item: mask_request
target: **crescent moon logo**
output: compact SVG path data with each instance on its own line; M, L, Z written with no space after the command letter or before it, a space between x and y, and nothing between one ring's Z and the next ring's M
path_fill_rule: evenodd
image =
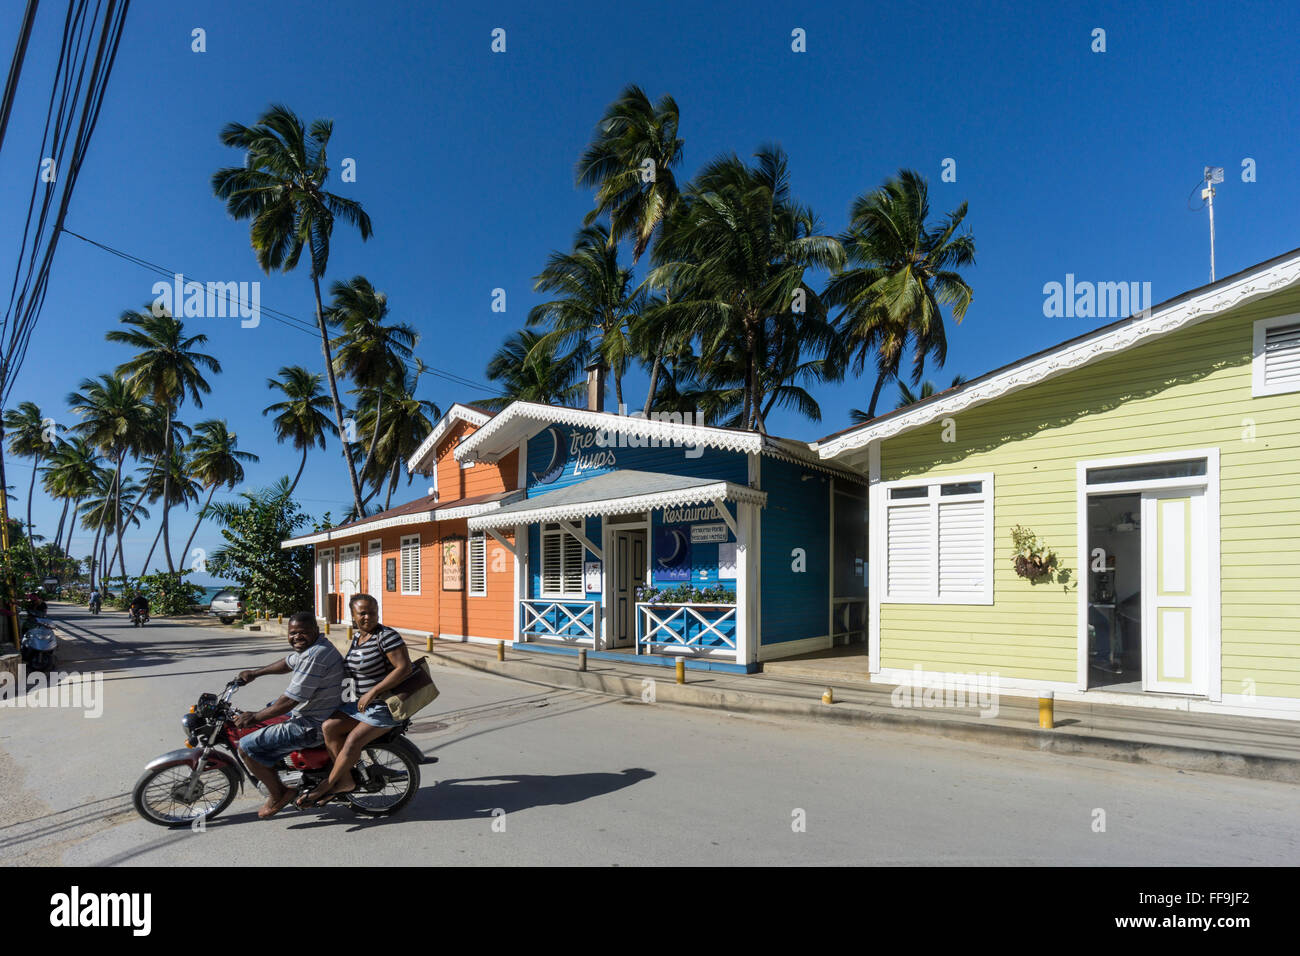
M548 464L540 473L536 471L531 473L535 484L548 484L554 482L562 472L565 463L563 453L562 438L556 426L551 426L546 429L546 434L550 434L553 444L552 455Z
M662 567L667 568L675 566L679 561L686 546L686 538L682 531L674 529L670 532L673 542L674 549L672 554L665 558L659 558L658 562Z

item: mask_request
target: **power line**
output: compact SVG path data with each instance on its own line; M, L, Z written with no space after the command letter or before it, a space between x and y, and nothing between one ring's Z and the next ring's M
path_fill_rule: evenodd
M97 248L169 279L178 274L186 276L188 281L204 284L203 280L197 279L182 271L167 267L100 242L63 227L62 231ZM427 365L417 365L402 358L402 363L407 370L436 376L457 385L500 395L505 394L499 390L448 371ZM320 332L316 324L279 310L259 304L259 309L273 320L289 328L317 337ZM219 293L234 310L239 304L227 291Z

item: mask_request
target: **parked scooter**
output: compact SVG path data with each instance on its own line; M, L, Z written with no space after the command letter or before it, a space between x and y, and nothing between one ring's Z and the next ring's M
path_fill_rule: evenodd
M50 620L38 617L23 633L20 650L21 659L29 670L40 671L48 674L55 667L57 652L57 638Z

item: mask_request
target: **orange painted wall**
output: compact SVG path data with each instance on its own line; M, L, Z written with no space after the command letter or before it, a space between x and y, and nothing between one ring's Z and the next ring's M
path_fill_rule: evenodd
M466 519L453 521L427 522L367 532L362 526L355 535L337 538L326 545L334 549L335 578L337 582L339 548L355 543L361 546L361 590L382 597L382 623L397 628L437 634L512 640L515 616L514 579L514 556L489 536L487 540L487 596L471 597L468 593L468 580L463 591L442 590L441 538L468 536ZM445 437L438 450L438 507L454 506L456 499L516 489L518 452L513 452L497 464L480 463L463 470L451 452L461 437L475 430L473 426L460 421ZM420 536L421 579L419 595L401 594L400 538L416 534ZM382 539L383 554L378 581L369 581L368 542ZM385 592L384 568L388 559L397 558L397 590ZM513 535L502 535L512 543Z

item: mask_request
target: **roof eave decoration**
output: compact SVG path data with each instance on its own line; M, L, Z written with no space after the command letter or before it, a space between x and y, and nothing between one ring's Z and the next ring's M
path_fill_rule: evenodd
M494 417L456 402L437 423L416 451L407 461L408 474L414 474L423 465L424 461L436 448L442 438L456 421L463 421L480 428Z
M719 499L766 506L767 492L723 481L688 488L608 499L549 506L503 514L491 514L469 519L468 526L471 531L536 523L543 521L569 521L597 515L615 515L712 502Z

